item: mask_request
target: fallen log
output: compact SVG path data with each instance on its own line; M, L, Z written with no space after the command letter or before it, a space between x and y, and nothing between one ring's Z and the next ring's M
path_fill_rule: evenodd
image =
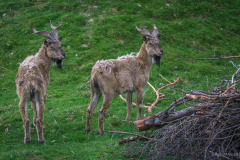
M149 130L149 129L154 127L161 128L166 125L173 121L177 120L184 117L189 116L202 109L206 109L208 107L204 106L191 106L193 107L189 107L177 112L162 112L156 115L147 117L140 120L134 121L133 123L137 131L144 131Z

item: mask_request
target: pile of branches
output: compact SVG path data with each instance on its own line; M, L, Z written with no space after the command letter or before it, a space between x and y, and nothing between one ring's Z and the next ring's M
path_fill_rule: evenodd
M231 80L223 79L220 81L229 83L226 87L214 87L211 92L205 92L200 90L196 91L192 91L174 102L164 111L155 115L133 122L137 131L150 131L150 133L146 133L140 136L136 136L118 140L121 143L137 140L137 141L126 144L129 146L127 151L125 151L125 156L153 159L207 159L240 159L240 91L235 87L239 80L233 81L240 70L240 67L234 75L233 75ZM186 105L185 109L179 111L175 111L176 108L182 104ZM146 141L138 141L143 138Z

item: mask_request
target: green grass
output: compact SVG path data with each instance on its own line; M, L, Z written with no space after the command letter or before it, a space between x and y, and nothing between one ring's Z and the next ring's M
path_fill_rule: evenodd
M236 70L227 60L207 61L176 61L175 58L203 58L240 55L239 37L220 31L220 27L240 35L240 16L239 11L240 1L233 1L227 0L223 1L209 0L196 1L186 0L172 0L170 6L165 5L170 2L164 0L160 1L155 0L147 1L135 0L123 1L117 0L113 1L85 0L78 1L42 0L16 0L8 1L0 1L0 126L0 134L0 159L56 159L60 158L79 159L125 159L121 152L126 146L118 144L118 139L127 136L118 134L113 137L109 132L102 136L98 134L98 112L102 103L102 98L92 117L92 130L89 134L85 133L86 112L90 101L90 87L89 83L91 70L97 60L110 59L133 52L137 53L140 49L142 37L134 27L136 23L139 28L148 29L151 33L153 23L157 26L161 34L161 46L164 51L160 69L154 64L151 69L149 82L156 88L160 88L160 83L168 83L159 76L159 72L166 78L171 81L180 77L181 81L174 87L189 91L193 89L206 91L217 84L217 77L230 77ZM19 65L27 56L37 53L45 38L35 35L28 26L33 26L38 30L50 30L49 23L51 19L54 26L61 24L59 35L63 35L62 47L67 56L63 63L63 70L61 71L55 67L51 68L46 107L51 112L45 111L45 126L44 135L47 143L42 145L38 144L36 130L32 125L31 132L31 143L27 145L23 144L24 133L22 125L22 121L18 106L19 99L16 93L15 79ZM114 116L125 119L127 111L125 102L115 97L106 115L106 119L117 131L136 132L133 125L116 120ZM153 109L153 113L147 113L147 109L143 109L142 117L146 112L146 116L152 115L161 111L169 105L171 101L162 101ZM144 105L154 101L155 95L150 87L146 85L144 97ZM184 95L166 88L163 92L166 98L178 98ZM132 111L132 121L136 120L136 107ZM29 106L29 115L32 122L32 110ZM231 59L235 64L239 64L239 59ZM105 131L111 129L105 122ZM56 121L52 118L52 113ZM18 126L22 127L10 129Z

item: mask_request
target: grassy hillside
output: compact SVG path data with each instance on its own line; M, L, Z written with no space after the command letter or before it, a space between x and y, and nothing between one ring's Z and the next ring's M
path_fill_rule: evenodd
M228 60L206 61L176 61L175 58L203 58L239 55L240 49L238 37L219 30L222 28L240 35L240 1L222 0L223 1L209 0L194 1L188 0L152 0L148 1L140 0L117 0L113 1L85 0L74 1L68 0L5 0L0 2L0 130L0 159L57 159L61 158L84 159L126 159L121 153L125 145L118 145L118 139L127 136L116 134L112 139L112 134L108 133L102 136L98 134L98 112L102 103L102 99L97 107L92 118L92 129L91 133L85 133L86 112L90 101L90 87L89 83L91 70L97 60L106 59L113 59L119 56L139 52L142 42L142 37L134 27L136 23L140 29L148 29L151 33L154 23L158 27L161 34L161 46L164 51L160 69L154 64L151 69L149 82L156 88L160 88L160 83L168 83L159 76L159 72L166 78L171 81L180 77L181 81L174 87L189 91L193 89L201 89L207 91L210 87L215 86L219 77L230 77L236 70ZM44 30L51 31L49 24L51 19L54 26L61 24L59 35L63 35L62 47L67 56L63 63L63 71L53 66L50 72L50 80L44 120L46 128L44 134L47 143L42 145L38 144L36 130L32 125L31 132L31 144L23 145L24 131L22 125L22 120L18 107L19 100L16 93L15 80L19 65L27 56L37 53L45 38L34 34L29 26L33 26L39 31ZM127 111L126 103L116 96L106 115L106 119L117 131L136 132L133 125L116 120L114 116L125 119ZM163 101L154 108L152 113L147 113L147 109L143 109L141 114L147 116L161 111L169 105L171 101ZM155 95L150 87L146 85L143 104L154 102ZM170 89L164 89L164 93L166 98L179 97L183 94ZM136 107L132 109L132 121L136 120ZM29 106L29 115L32 123L32 110ZM235 64L239 64L239 59L231 59ZM105 122L105 130L113 130L108 126Z

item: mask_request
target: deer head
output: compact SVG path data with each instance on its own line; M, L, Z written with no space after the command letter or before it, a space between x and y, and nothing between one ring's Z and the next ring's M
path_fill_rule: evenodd
M51 36L49 32L45 31L38 31L33 27L31 27L34 33L38 34L40 36L46 37L49 39L44 41L44 45L46 48L47 52L46 52L49 58L53 61L53 65L54 65L61 69L62 67L62 60L64 60L66 56L63 50L62 49L62 45L60 41L61 41L62 37L58 38L58 33L57 29L61 26L55 27L51 24L51 20L50 22L50 26L53 31L52 30Z
M160 68L160 61L162 54L163 56L163 51L160 45L160 39L159 41L160 35L158 32L158 29L155 24L153 27L153 29L154 29L151 35L149 32L150 31L144 30L139 29L135 24L136 29L143 35L143 38L142 38L144 42L146 50L148 54L148 55L152 57L152 62L159 66Z

